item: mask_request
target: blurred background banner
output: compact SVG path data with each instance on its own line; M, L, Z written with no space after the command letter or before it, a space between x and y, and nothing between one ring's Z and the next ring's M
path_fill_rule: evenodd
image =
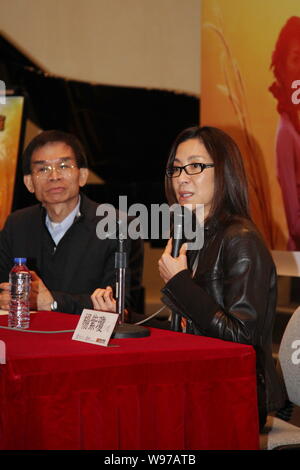
M268 1L253 0L249 3L238 0L202 0L201 35L202 46L201 65L201 124L219 127L226 131L237 141L243 154L248 177L251 202L252 216L270 248L279 250L283 249L300 250L300 165L299 106L292 102L292 96L297 90L291 88L293 80L300 80L300 0ZM282 65L279 73L276 60ZM283 101L285 105L279 105Z
M6 96L5 104L0 104L0 230L1 230L7 217L11 211L14 194L14 188L17 164L19 157L19 150L21 145L24 117L24 96Z

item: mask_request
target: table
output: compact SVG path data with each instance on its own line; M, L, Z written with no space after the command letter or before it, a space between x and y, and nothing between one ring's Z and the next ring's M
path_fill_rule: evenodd
M249 449L258 449L259 444L258 419L256 396L255 353L252 347L219 340L156 329L151 329L150 337L133 339L112 339L108 348L71 340L73 333L33 333L0 329L0 339L6 342L7 363L0 366L0 449L69 449L142 450ZM50 312L39 312L31 315L31 330L58 330L75 329L79 316ZM0 325L7 325L7 317L0 316Z

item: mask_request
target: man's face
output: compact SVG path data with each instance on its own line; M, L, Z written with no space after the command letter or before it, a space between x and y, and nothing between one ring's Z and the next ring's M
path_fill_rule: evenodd
M31 175L24 175L24 182L27 188L30 192L35 193L36 198L46 207L50 205L61 204L72 205L77 201L80 187L85 186L89 171L85 168L77 168L76 159L73 151L71 147L62 142L51 142L33 152L31 160Z

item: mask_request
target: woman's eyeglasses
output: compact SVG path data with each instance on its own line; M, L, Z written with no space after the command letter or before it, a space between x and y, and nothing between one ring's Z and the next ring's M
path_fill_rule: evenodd
M198 163L193 163L182 166L173 166L166 169L166 176L170 178L175 178L180 176L182 172L183 169L187 175L193 175L201 173L205 170L204 169L213 167L216 165L213 163L204 164L206 163L200 163L196 162Z

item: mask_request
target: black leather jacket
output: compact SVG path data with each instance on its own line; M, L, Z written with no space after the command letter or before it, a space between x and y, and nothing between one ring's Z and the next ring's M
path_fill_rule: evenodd
M277 376L272 355L272 333L276 308L277 286L276 270L272 258L256 228L250 220L230 216L222 222L211 221L205 232L203 248L197 252L192 252L187 256L190 268L198 255L198 265L193 279L190 270L181 271L166 284L162 291L164 295L163 300L171 309L188 319L188 332L255 346L257 361L257 377L259 412L261 417L268 411L279 409L284 404L285 396L283 388Z

